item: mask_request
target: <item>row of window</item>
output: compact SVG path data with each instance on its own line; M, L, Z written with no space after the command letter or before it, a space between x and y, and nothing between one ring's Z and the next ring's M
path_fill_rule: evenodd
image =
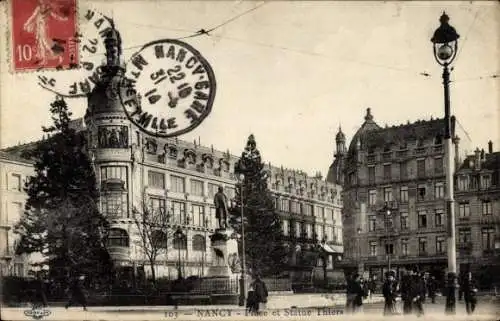
M426 228L430 227L428 218L428 214L426 210L417 210L418 224L418 228ZM434 223L435 227L440 227L444 226L445 222L445 214L443 209L436 209L434 213ZM468 202L464 203L458 203L458 217L463 218L470 217L470 206ZM408 212L401 211L399 216L400 222L400 228L403 230L409 229L409 219ZM375 231L377 228L377 215L369 215L368 218L368 223L369 231ZM482 202L482 215L492 215L492 211L491 202L486 200ZM383 220L388 223L388 227L391 228L393 227L393 218L389 218L387 221Z
M340 228L335 227L331 226L315 225L315 229L313 234L313 224L295 221L294 227L293 231L296 238L301 238L305 236L306 238L311 239L314 237L321 241L323 240L328 241L336 241L340 243L341 233ZM286 237L292 235L292 227L289 220L283 220L282 225L283 233Z
M156 248L168 248L170 243L172 243L173 248L176 249L186 250L188 246L188 242L186 235L183 235L183 237L177 238L173 236L173 231L166 233L162 231L158 230L153 232L152 237L152 242L157 245ZM130 239L128 233L124 229L114 228L109 231L108 240L108 246L112 246L129 247L130 243ZM202 235L197 234L192 237L192 250L195 251L203 251L203 252L207 250L207 243L205 237Z
M443 182L437 182L434 186L434 199L443 199L445 195L445 186ZM427 186L424 184L419 184L417 187L417 201L424 201L428 199L427 194ZM399 189L399 196L398 201L402 203L408 202L409 198L409 192L407 186L401 186ZM394 200L392 187L384 187L383 190L383 198L384 202L391 202ZM378 197L377 196L377 189L372 189L368 191L368 201L369 205L376 205Z
M383 181L389 181L398 178L393 174L399 172L399 179L409 179L408 162L402 162L400 163L393 163L383 164ZM417 178L424 178L428 174L426 170L426 159L417 159ZM443 157L435 157L434 160L434 169L433 174L440 175L444 173ZM376 184L376 166L374 165L372 166L368 166L368 184ZM400 168L397 170L392 170L396 167Z
M426 210L421 210L417 212L418 222L418 228L425 228L430 227L428 220L428 214ZM440 227L444 226L444 218L445 218L443 209L436 209L434 215L435 227ZM409 217L408 212L401 211L399 216L400 222L400 227L403 231L409 229ZM368 218L368 225L369 231L375 231L377 228L377 215L369 215ZM394 227L393 217L389 218L384 218L384 222L389 229Z
M446 251L446 238L443 236L437 236L435 240L435 254L444 254ZM418 240L418 255L429 255L427 237L419 237ZM400 239L400 256L410 256L409 243L409 239ZM369 241L369 256L378 256L378 241ZM385 251L384 255L392 255L396 254L394 250L394 243L384 243Z
M482 175L459 175L456 179L456 189L459 191L464 191L478 189L478 187L481 189L488 189L493 185L497 185L497 182L494 180L492 180L492 175L490 174L484 174ZM493 178L496 178L497 172L496 175L493 175Z
M178 193L185 193L189 191L190 195L201 196L205 196L205 186L204 181L195 179L189 179L189 190L187 190L186 185L186 178L180 176L170 175L170 191ZM164 173L153 171L148 171L148 186L161 189L166 189L165 175ZM217 192L220 185L212 183L208 183L207 187L208 197L213 197ZM235 197L235 188L226 186L224 189L225 194L231 199Z
M483 250L490 251L494 249L495 228L481 228L481 242ZM459 230L458 247L471 249L471 233L470 229ZM435 240L435 254L444 254L446 251L446 237L442 236L437 236ZM418 237L418 255L428 255L428 246L427 237ZM405 256L410 255L409 246L409 239L401 239L400 244L400 255ZM378 241L369 241L369 256L378 256ZM394 245L388 242L385 246L385 255L394 255Z
M275 208L280 211L311 216L315 216L322 219L333 221L341 221L341 213L339 208L338 212L331 208L326 208L322 206L316 206L298 201L280 198L281 197L275 197Z
M207 214L205 210L205 205L194 204L190 204L189 212L186 211L187 206L186 202L170 200L170 208L168 212L169 216L168 217L169 223L175 224L176 223L207 227L208 228L215 228L215 207L210 206ZM150 197L150 205L153 212L166 213L167 210L166 205L166 200L161 198Z

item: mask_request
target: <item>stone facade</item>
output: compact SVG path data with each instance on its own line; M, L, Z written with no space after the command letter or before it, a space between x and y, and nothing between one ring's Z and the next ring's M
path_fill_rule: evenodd
M26 181L30 176L34 175L34 172L32 163L15 155L4 152L0 152L0 255L1 275L5 275L26 276L29 268L27 261L25 256L15 256L15 244L18 237L13 231L14 226L21 216L24 210L24 207L27 196L23 189Z
M496 282L500 281L498 277L500 270L500 218L500 152L494 152L491 140L487 151L476 149L475 153L466 157L457 169L455 176L455 192L457 232L456 230L458 264L461 271L471 270L483 283L493 283L490 277L496 277Z
M356 268L366 271L380 279L389 265L396 270L413 265L440 275L446 265L446 227L444 189L445 180L442 118L383 128L377 125L368 108L364 123L354 136L347 151L338 155L335 162L341 157L343 165L344 196L343 220L346 260L346 267Z

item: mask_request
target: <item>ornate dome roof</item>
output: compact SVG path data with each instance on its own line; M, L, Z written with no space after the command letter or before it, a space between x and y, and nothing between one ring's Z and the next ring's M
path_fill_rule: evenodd
M363 145L370 131L381 129L381 127L373 121L373 116L371 113L371 109L367 107L365 118L364 116L365 121L355 134L352 139L349 146L348 153L348 158L352 157L356 149L356 146L359 144Z

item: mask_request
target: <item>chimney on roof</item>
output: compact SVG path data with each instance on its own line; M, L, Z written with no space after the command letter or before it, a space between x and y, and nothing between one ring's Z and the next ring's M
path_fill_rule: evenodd
M491 140L488 142L488 153L491 154L493 153L493 144Z
M485 151L483 148L481 151L481 161L485 161Z

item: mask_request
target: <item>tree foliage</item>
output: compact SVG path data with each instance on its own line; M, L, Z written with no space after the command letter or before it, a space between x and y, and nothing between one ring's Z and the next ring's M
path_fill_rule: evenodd
M282 272L286 261L286 251L284 243L280 217L275 208L273 196L267 185L269 172L265 170L253 135L250 135L244 151L235 169L236 175L244 175L243 181L237 184L235 205L230 211L230 225L237 231L241 231L241 224L244 223L245 257L247 266L251 272L263 275L274 275ZM243 208L243 223L240 217Z
M20 222L15 227L15 232L21 236L16 251L19 254L42 253L53 277L67 278L72 273L82 273L94 276L101 275L110 275L111 261L104 244L107 222L99 212L97 202L99 194L96 185L96 180L92 165L86 153L86 141L84 133L76 131L69 126L71 114L64 99L57 98L51 105L51 110L53 125L42 130L52 135L37 144L36 148L27 155L35 161L35 175L27 180L24 191L29 195Z

